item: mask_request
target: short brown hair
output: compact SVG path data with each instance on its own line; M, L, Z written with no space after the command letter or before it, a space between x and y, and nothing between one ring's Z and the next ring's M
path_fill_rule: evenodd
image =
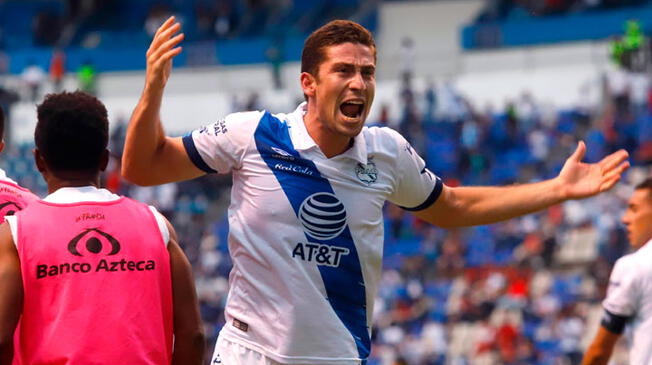
M637 185L635 186L635 190L640 190L644 189L649 191L647 192L652 192L652 177L649 177Z
M348 20L335 20L326 24L313 32L305 41L302 53L301 62L301 72L306 72L316 76L320 64L324 61L325 55L324 49L329 46L337 45L345 43L358 43L369 47L373 49L374 60L376 60L376 45L372 34L365 28L359 24Z

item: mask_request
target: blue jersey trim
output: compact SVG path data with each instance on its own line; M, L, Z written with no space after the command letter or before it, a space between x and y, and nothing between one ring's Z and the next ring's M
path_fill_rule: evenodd
M432 191L427 198L423 203L415 207L411 208L401 206L404 210L411 211L418 211L423 210L431 206L440 196L443 189L443 184L441 180L437 177L436 183Z
M186 151L190 159L196 167L207 173L216 173L217 171L213 169L209 166L206 163L200 155L195 145L192 137L192 133L188 133L182 137L183 144Z
M292 206L298 219L297 224L303 228L307 242L327 246L339 250L346 249L348 253L342 256L337 266L317 265L326 290L327 300L338 317L351 334L355 342L359 357L364 365L370 352L371 341L367 324L366 290L360 262L355 243L345 220L340 220L339 211L344 212L344 206L335 195L328 179L322 177L314 162L301 157L292 144L287 125L267 112L260 121L254 135L257 149L260 155L275 176ZM309 212L325 211L332 222L341 222L338 228L331 225L307 224L314 218Z

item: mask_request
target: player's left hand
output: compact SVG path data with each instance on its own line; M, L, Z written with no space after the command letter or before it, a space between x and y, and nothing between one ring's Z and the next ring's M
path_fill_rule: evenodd
M181 25L176 20L174 16L171 16L160 26L154 36L146 55L147 60L146 73L146 88L162 91L169 78L172 66L172 59L180 53L182 49L179 45L184 38L184 33L175 34L181 30Z
M566 199L579 199L595 195L610 189L620 180L622 174L629 166L627 159L629 155L628 152L622 149L605 157L599 162L591 164L582 162L586 149L584 142L580 141L575 151L566 161L557 179L560 183L560 187Z

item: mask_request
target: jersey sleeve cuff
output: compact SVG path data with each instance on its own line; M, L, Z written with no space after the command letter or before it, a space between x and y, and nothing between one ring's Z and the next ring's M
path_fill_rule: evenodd
M203 171L207 173L217 173L217 171L208 166L199 153L195 145L191 132L182 137L183 144L186 151L190 159L196 167Z
M610 332L618 335L622 334L624 330L626 325L629 321L631 317L629 316L624 316L615 314L605 309L603 317L601 321L601 326Z
M440 178L436 178L436 182L431 193L423 203L417 206L412 208L401 206L404 210L411 211L418 211L423 210L429 207L437 200L441 193L443 188L443 184Z

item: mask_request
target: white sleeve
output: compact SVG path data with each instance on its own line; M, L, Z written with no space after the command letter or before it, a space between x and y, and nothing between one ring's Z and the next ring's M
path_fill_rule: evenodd
M14 244L17 245L17 236L18 238L17 231L17 227L18 223L17 222L17 218L14 214L10 216L5 216L5 220L8 224L9 225L13 240Z
M189 133L182 138L185 149L192 162L200 169L208 173L227 173L234 169L241 168L241 162L248 146L252 140L255 129L264 113L259 111L228 114L225 118Z
M390 129L390 135L394 138L398 148L396 160L396 171L395 185L393 191L388 200L410 211L419 211L427 208L435 202L441 193L443 186L441 179L427 169L424 161L404 138L398 133Z
M638 294L639 292L637 274L637 266L634 261L632 255L628 255L616 261L609 280L609 284L606 297L602 303L605 310L616 315L628 317L634 315L638 306Z
M164 217L155 207L150 205L149 208L152 212L157 222L157 224L163 240L163 241L167 247L168 244L170 239L170 234L166 223L166 219Z

